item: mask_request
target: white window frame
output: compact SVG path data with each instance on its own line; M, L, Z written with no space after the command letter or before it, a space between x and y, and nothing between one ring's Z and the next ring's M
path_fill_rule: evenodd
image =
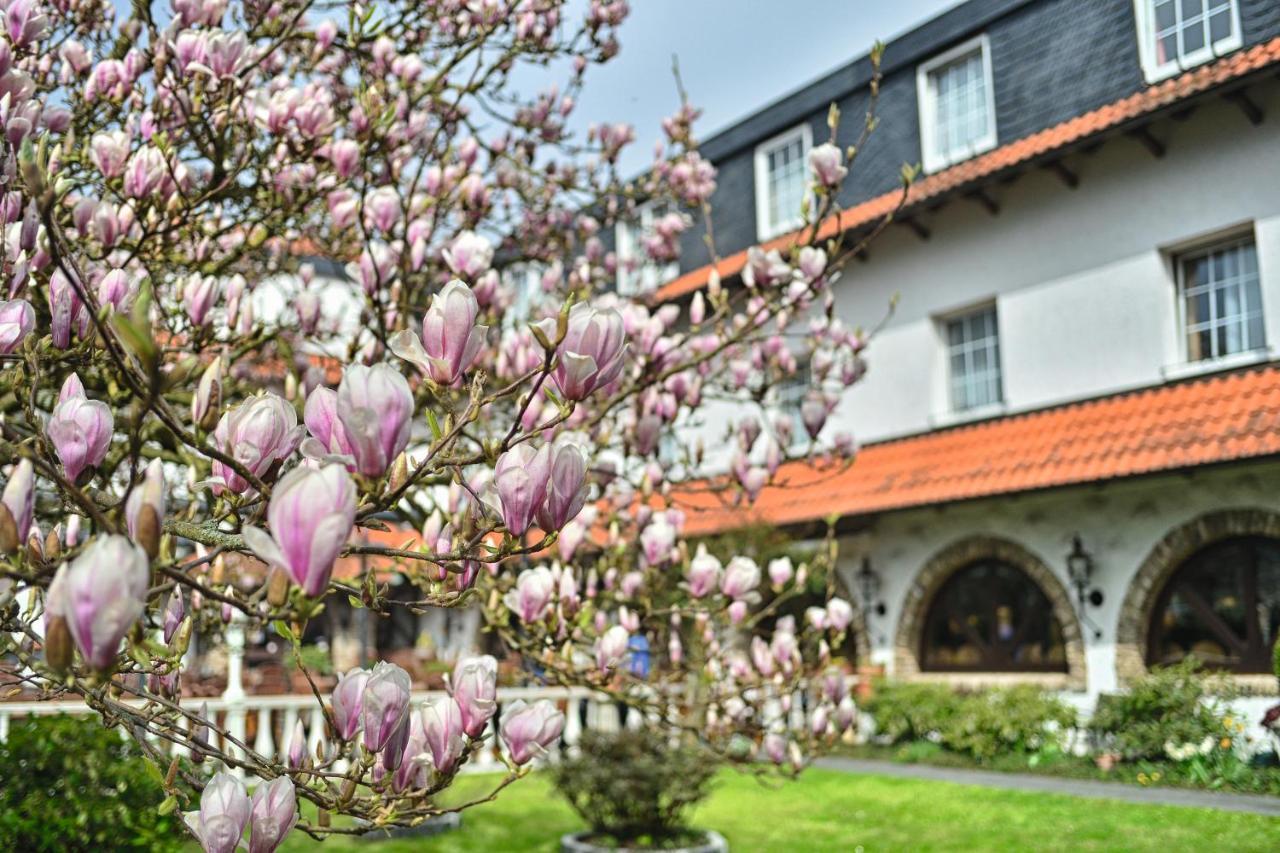
M994 148L998 138L996 118L991 53L988 35L982 34L930 59L917 67L917 87L921 140L922 164L927 173L935 172ZM974 52L980 52L982 59L988 121L987 133L962 152L941 152L937 147L936 96L931 75L938 69Z
M1005 356L1000 325L1000 311L995 301L970 306L936 318L944 356L945 396L948 415L950 419L977 417L1004 409L1006 398L1004 360ZM953 323L965 321L975 315L991 313L994 321L996 349L995 368L998 391L997 399L983 403L975 403L963 407L959 405L955 391L956 378L952 368L952 346L949 335L949 328Z
M619 220L615 226L615 256L617 264L616 283L617 293L622 296L634 296L654 290L679 276L679 260L659 264L648 258L642 245L643 237L653 227L658 201L652 199L636 206L635 221ZM624 262L629 259L634 259L636 268L628 270Z
M1208 43L1200 49L1185 56L1176 56L1162 64L1156 60L1157 52L1154 12L1155 0L1133 0L1140 62L1146 82L1153 83L1163 80L1240 48L1243 44L1240 14L1240 0L1231 0L1232 31L1230 35L1216 42Z
M771 403L769 410L772 418L785 417L791 421L792 428L789 445L782 448L784 452L791 453L807 445L810 440L804 426L801 414L801 406L808 395L816 387L812 382L811 365L807 360L797 364L795 372L786 376L773 386Z
M805 185L805 196L809 191L807 157L812 148L812 130L807 122L777 135L757 145L754 152L754 164L757 240L767 240L800 227L805 223L798 209L793 218L777 223L769 222L769 205L768 155L774 149L793 143L798 136L802 143L802 179Z
M1182 364L1192 369L1212 369L1217 366L1251 362L1266 359L1269 348L1266 321L1266 296L1262 274L1260 252L1255 230L1249 229L1226 234L1215 239L1194 244L1178 250L1171 255L1175 285L1175 296L1177 303L1179 350ZM1188 260L1252 243L1254 250L1259 304L1257 310L1261 320L1261 340L1232 353L1207 354L1195 359L1191 357L1187 315L1185 270ZM1216 288L1209 290L1211 313L1214 309ZM1246 335L1249 311L1242 313Z

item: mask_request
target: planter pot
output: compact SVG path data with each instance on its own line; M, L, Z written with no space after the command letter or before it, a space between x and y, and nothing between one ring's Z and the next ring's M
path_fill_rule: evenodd
M658 848L622 848L600 845L588 840L593 833L587 831L563 835L561 839L561 853L641 853ZM728 853L729 847L724 837L715 831L704 831L705 838L700 844L677 848L662 848L660 853Z

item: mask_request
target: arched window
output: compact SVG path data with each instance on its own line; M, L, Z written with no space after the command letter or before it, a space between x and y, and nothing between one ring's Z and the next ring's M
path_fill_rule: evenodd
M1225 539L1205 547L1193 554L1172 574L1156 601L1149 630L1147 665L1174 663L1192 654L1210 668L1249 673L1271 672L1271 649L1280 630L1280 540L1253 536Z
M1062 629L1045 594L1027 574L1015 566L996 560L981 560L962 568L945 581L932 599L924 624L920 659L923 671L1039 672L1067 672L1066 652Z

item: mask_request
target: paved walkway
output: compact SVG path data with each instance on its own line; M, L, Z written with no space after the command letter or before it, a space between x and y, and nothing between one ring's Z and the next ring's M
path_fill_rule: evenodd
M1032 791L1160 805L1189 806L1260 814L1280 818L1280 797L1207 791L1156 786L1142 787L1123 783L1058 777L1045 775L975 770L852 758L829 757L816 760L816 766L853 773L947 782L1026 791Z

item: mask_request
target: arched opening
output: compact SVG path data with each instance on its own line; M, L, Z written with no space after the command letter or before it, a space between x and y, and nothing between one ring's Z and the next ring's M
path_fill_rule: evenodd
M921 635L920 658L922 671L951 672L1068 672L1065 636L1047 595L1021 568L999 559L981 559L962 567L943 582L931 600Z
M920 674L980 683L984 676L993 676L992 684L1021 680L1079 690L1086 685L1086 663L1079 623L1065 585L1040 557L1014 541L992 536L974 536L958 540L941 549L922 566L904 599L895 637L894 674L908 679Z
M1149 621L1146 663L1150 665L1175 663L1192 654L1209 668L1245 673L1266 673L1271 671L1271 651L1280 628L1280 539L1262 536L1236 536L1216 541L1194 552L1173 571L1156 599Z

